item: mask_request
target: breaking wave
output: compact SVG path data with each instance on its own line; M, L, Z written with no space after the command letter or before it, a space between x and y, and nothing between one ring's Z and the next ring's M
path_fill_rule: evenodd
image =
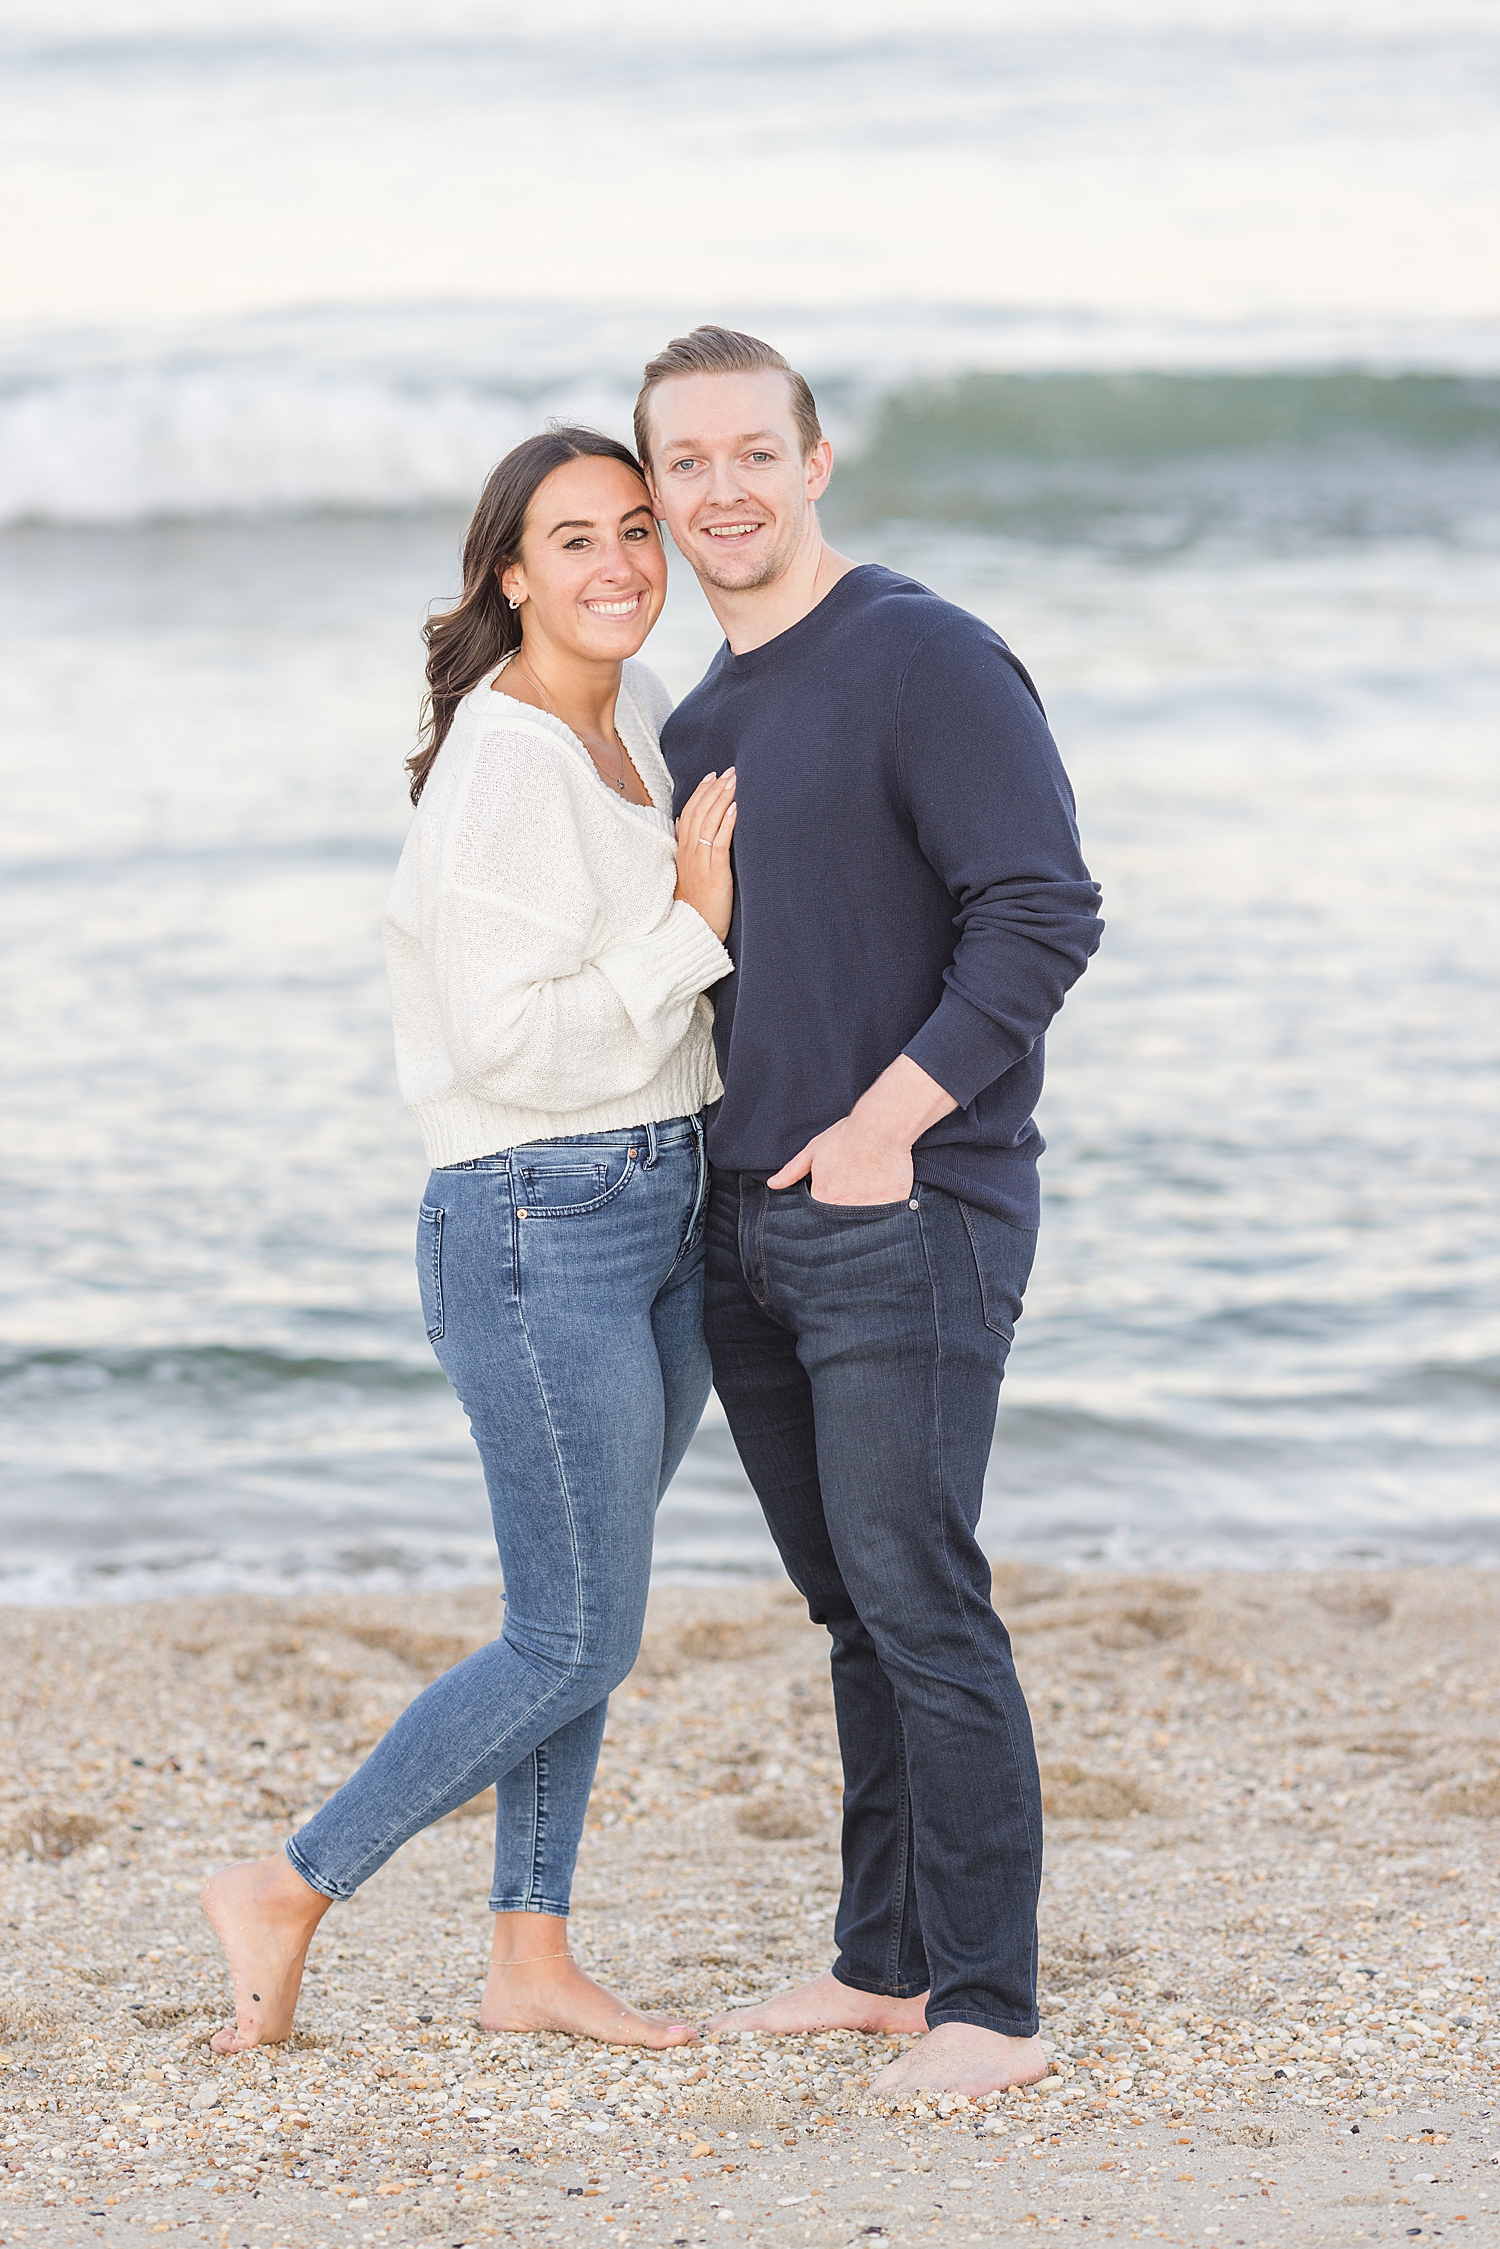
M862 518L904 516L1081 536L1122 508L1135 514L1156 495L1187 495L1233 491L1241 514L1247 493L1279 492L1273 514L1310 493L1332 529L1441 530L1482 502L1492 508L1500 459L1500 377L1441 373L1291 372L978 373L867 394L848 415L835 506ZM566 386L479 379L424 384L409 372L347 371L228 361L13 375L0 391L0 524L126 524L157 519L466 507L498 455L553 413L628 432L631 391L623 367ZM830 385L851 393L847 372Z

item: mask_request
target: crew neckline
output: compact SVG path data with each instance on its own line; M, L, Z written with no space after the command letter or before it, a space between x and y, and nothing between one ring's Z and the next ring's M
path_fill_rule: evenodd
M737 673L751 670L762 660L774 660L801 638L814 638L813 629L821 623L826 625L831 610L842 607L844 590L871 573L884 571L884 565L870 563L855 565L833 584L825 595L802 617L769 640L741 654L736 654L725 637L720 654Z

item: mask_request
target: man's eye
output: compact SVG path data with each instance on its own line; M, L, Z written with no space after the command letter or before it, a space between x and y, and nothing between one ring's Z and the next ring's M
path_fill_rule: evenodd
M673 471L693 469L700 465L696 458L686 457L672 463Z
M770 462L774 459L773 455L766 451L754 451L747 457L754 463L765 463Z

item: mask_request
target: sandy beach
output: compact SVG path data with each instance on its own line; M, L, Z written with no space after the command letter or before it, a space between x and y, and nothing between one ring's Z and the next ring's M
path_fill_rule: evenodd
M31 2245L178 2232L187 2242L307 2245L410 2241L1003 2240L1041 2231L1224 2244L1449 2236L1500 2241L1496 1954L1500 1576L1456 1571L1131 1577L1000 1568L996 1580L1038 1726L1050 1819L1040 1978L1054 2073L1040 2090L884 2113L866 2090L891 2041L723 2037L664 2057L477 2030L490 1840L483 1801L421 1838L323 1926L292 2041L233 2061L208 2054L228 1990L196 1893L213 1865L270 1849L339 1779L419 1686L498 1628L495 1594L206 1600L6 1614L3 1964L0 1968L0 2238ZM615 1701L576 1892L573 1945L588 1966L638 2002L702 2014L776 1989L827 1962L836 1889L838 1776L824 1642L786 1585L658 1590L639 1667Z

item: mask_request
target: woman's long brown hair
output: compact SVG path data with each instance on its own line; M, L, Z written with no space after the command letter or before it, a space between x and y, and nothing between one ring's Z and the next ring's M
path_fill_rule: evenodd
M416 805L463 697L521 642L521 625L500 589L500 573L518 559L527 512L538 487L553 470L578 457L613 458L641 477L640 463L624 444L584 427L560 426L521 442L502 459L487 480L465 537L462 559L462 593L454 606L425 623L427 690L418 749L406 762L412 803Z

